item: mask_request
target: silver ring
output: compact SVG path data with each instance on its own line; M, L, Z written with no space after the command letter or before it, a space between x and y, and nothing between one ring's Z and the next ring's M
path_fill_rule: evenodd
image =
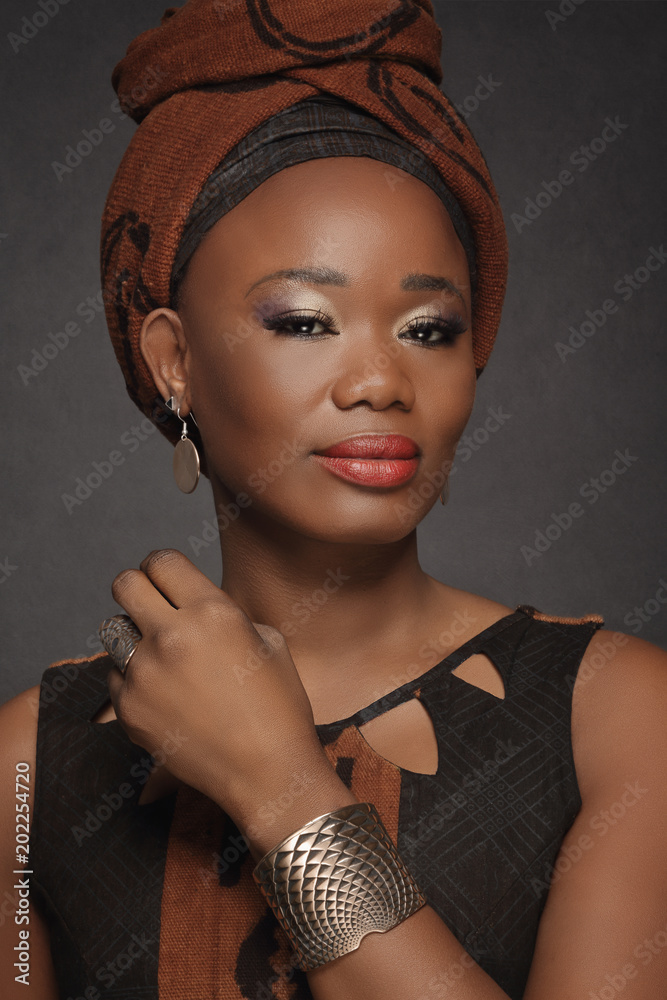
M98 630L102 644L118 669L124 674L128 664L142 637L141 633L131 618L126 615L119 614L106 619L101 624Z

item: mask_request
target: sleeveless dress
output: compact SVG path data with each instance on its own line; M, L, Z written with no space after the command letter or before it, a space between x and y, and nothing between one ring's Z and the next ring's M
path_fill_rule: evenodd
M522 604L422 674L344 720L316 726L319 738L340 778L360 800L375 804L405 863L430 904L481 968L514 1000L522 998L532 959L538 927L560 845L581 807L571 744L572 687L589 640L604 621L597 615L561 619ZM62 661L42 674L30 856L32 900L48 927L61 1000L118 1000L312 1000L306 974L293 966L293 949L252 878L253 858L242 835L220 807L187 785L152 803L138 804L153 758L131 741L117 720L103 724L90 722L107 700L108 655L102 653L83 661ZM358 727L412 697L418 697L432 717L440 756L436 774L415 773L387 761L366 742ZM451 674L453 670L475 652L488 655L502 676L506 697L499 698ZM289 807L284 798L265 807L277 813ZM296 775L287 796L298 795L302 776Z

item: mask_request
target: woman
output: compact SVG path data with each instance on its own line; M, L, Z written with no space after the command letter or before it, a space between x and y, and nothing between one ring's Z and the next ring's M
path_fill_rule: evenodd
M437 91L439 39L429 4L404 4L372 21L344 5L324 5L326 30L287 3L264 8L191 2L132 44L114 82L141 127L112 186L103 221L102 264L108 323L131 396L176 445L175 477L185 492L197 487L199 461L213 485L225 574L218 589L175 549L153 552L114 579L112 593L137 630L108 625L110 654L52 665L44 677L59 697L40 706L38 734L25 698L3 708L5 774L25 760L36 776L29 875L33 896L30 938L17 943L13 924L3 926L3 949L31 955L31 984L38 995L130 996L558 998L571 995L655 997L665 982L664 923L664 654L649 643L605 631L598 615L564 619L491 601L435 581L418 564L415 530L446 481L497 326L506 276L503 224L486 165L469 132ZM214 18L224 23L235 66L219 65ZM609 668L577 681L584 654L605 656ZM150 94L140 81L155 63L162 79ZM320 843L342 881L329 878L316 849ZM284 912L277 912L285 872L293 880ZM274 849L301 830L300 851ZM14 847L12 811L3 842Z

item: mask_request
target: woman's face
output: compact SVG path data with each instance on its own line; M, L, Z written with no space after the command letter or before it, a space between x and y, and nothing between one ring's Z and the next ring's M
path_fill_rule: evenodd
M370 158L341 157L308 161L280 171L261 185L214 226L191 259L182 287L178 313L188 350L184 362L187 386L182 411L194 410L217 503L248 495L247 512L272 519L308 537L337 542L390 542L408 535L436 501L473 404L476 380L472 349L470 287L466 256L442 202L427 185L402 171ZM416 443L418 455L409 462L407 451L390 466L379 458L326 460L316 453L360 435L402 435Z

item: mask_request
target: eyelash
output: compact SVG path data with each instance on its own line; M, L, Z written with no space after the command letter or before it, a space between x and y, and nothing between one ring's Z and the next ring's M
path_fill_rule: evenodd
M415 338L418 343L429 348L434 348L445 344L449 345L454 343L458 337L466 331L467 325L461 316L457 314L450 319L437 316L417 317L410 321L405 332L419 332L431 330L439 330L443 335L442 339L432 342ZM335 332L332 319L320 311L313 313L296 313L284 314L264 320L263 324L266 329L272 330L280 334L305 339L318 339L326 334L296 333L288 329L289 326L306 325L318 322L326 328L326 332Z

